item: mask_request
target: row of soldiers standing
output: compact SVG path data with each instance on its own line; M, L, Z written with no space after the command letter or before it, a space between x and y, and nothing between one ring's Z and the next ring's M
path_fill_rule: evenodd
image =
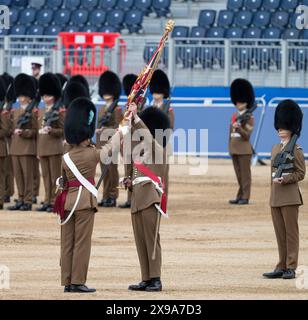
M39 192L40 179L39 162L45 190L44 200L36 210L52 212L55 199L56 180L61 174L61 158L67 147L64 136L64 122L67 106L75 99L79 97L91 98L89 85L86 79L81 75L75 75L68 80L61 74L44 73L39 79L25 74L19 74L14 78L6 73L0 77L0 99L1 103L0 130L0 210L5 202L10 202L10 198L14 193L14 177L17 185L18 199L7 209L26 211L32 210L32 204L36 203ZM98 92L104 103L98 110L96 137L97 147L101 148L103 144L99 138L102 128L117 128L122 119L122 109L119 103L122 86L120 79L116 74L110 71L106 71L99 77ZM174 114L169 102L170 94L170 85L166 74L161 70L155 70L150 85L150 91L153 97L153 105L167 113L170 119L171 127L174 128ZM116 206L119 178L117 164L111 164L104 179L103 196L98 206L109 207ZM130 74L123 77L123 87L126 95L128 95L137 77L136 75ZM130 208L130 192L128 192L128 200L119 207ZM19 107L15 109L11 107L18 98ZM40 100L44 102L45 108L39 109ZM145 107L144 103L139 111Z

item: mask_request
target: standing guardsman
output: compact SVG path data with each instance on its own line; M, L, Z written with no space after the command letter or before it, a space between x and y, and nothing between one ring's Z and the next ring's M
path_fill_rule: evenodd
M304 155L302 148L296 143L301 131L303 114L300 107L292 100L284 100L276 107L275 114L275 121L274 125L281 142L273 146L271 156L271 185L270 202L272 219L277 240L279 256L279 261L274 271L262 274L265 278L274 278L293 279L296 275L296 270L298 265L299 243L299 229L298 224L299 206L303 204L302 196L299 187L298 182L304 179L306 170Z
M107 141L108 137L101 138L105 129L117 129L122 119L122 110L118 103L121 92L121 83L119 78L113 71L106 71L99 77L99 94L102 99L104 99L105 104L99 107L98 114L96 134L96 145L99 150ZM115 207L119 193L118 186L119 181L118 164L113 162L108 165L107 173L104 178L103 183L103 197L101 201L98 205L104 207ZM103 165L101 165L101 169L103 172Z
M64 154L62 162L62 176L59 181L62 191L57 197L55 204L54 211L60 215L61 229L61 283L64 288L64 292L79 292L88 293L95 292L95 289L89 288L86 285L91 249L91 241L95 214L97 211L97 195L98 191L95 185L95 179L96 169L98 162L103 161L115 150L119 152L121 142L125 134L129 132L128 124L126 122L101 149L97 150L91 142L92 137L95 133L96 119L96 108L90 99L81 97L72 101L67 110L64 127L65 138L70 146L69 151Z
M169 80L167 76L164 71L158 69L154 71L154 72L150 82L149 88L153 98L152 105L160 109L168 115L170 121L170 125L171 129L174 129L174 124L175 120L174 111L172 107L170 105L171 100L170 99L170 85Z
M134 84L138 77L136 74L128 74L123 77L122 84L124 91L125 95L128 97L131 91ZM122 204L118 206L118 207L123 209L132 207L131 206L131 192L128 188L127 193L127 200ZM145 102L146 104L146 99L144 98L142 104L141 102L139 106L138 104L138 112L140 112L144 110ZM125 176L127 176L127 172L130 171L130 164L125 164L124 166L125 172ZM125 157L129 157L131 156L126 153L128 152L125 152ZM122 153L124 157L123 149Z
M8 208L10 210L32 211L33 189L33 182L34 176L33 172L35 157L36 159L37 145L38 118L37 99L37 87L34 78L22 73L17 75L14 81L15 91L20 105L18 109L14 110L13 114L12 139L10 149L10 153L12 157L14 174L18 191L18 200L15 205Z
M6 84L2 76L0 78L0 210L2 210L5 198L5 189L6 185L5 184L6 180L5 178L6 174L5 174L8 155L7 144L7 138L11 135L11 130L10 111L5 110L6 98L6 88L7 90Z
M230 200L229 203L232 204L244 205L249 203L251 188L251 165L252 147L250 143L250 138L253 131L254 123L254 119L252 113L249 111L254 108L255 100L255 95L251 83L244 79L237 79L232 82L230 91L231 99L238 111L232 115L230 127L229 142L229 152L231 156L239 187L235 200Z
M3 110L7 116L7 117L2 118L6 120L4 126L11 126L11 117L12 115L11 110L13 105L16 101L16 96L14 86L14 79L12 76L5 72L2 77L6 85L5 105L3 106ZM4 174L5 184L5 190L4 203L10 203L11 198L14 194L14 176L13 171L12 158L9 153L5 160L5 170ZM9 150L11 141L11 133L10 136L6 138L7 144L7 150Z
M36 210L41 211L53 212L54 198L55 200L56 182L57 178L61 175L61 166L63 150L64 123L65 109L61 106L63 105L61 97L62 93L60 82L54 73L44 73L39 80L39 91L46 108L39 111L39 117L38 121L39 127L38 135L37 152L40 162L45 191L45 197L43 205Z
M161 272L161 267L162 259L159 228L161 215L166 215L167 204L166 197L165 183L168 174L165 149L168 139L167 137L163 138L157 134L170 128L170 121L166 114L160 109L153 107L147 108L138 115L136 105L132 104L128 109L133 113L132 136L141 138L138 142L136 138L131 141L132 149L132 162L131 171L127 177L123 180L123 184L132 191L131 210L131 216L135 240L141 271L141 283L134 285L130 285L128 289L135 291L162 291ZM135 151L137 146L139 151Z

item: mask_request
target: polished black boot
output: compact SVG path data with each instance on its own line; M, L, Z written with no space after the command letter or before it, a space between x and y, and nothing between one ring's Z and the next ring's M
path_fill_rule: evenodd
M265 273L264 272L263 277L265 277L269 279L273 279L282 278L285 271L284 269L276 269L272 272Z
M160 278L152 278L151 281L150 285L146 287L145 291L149 292L153 292L162 291L162 284Z
M285 270L285 271L282 276L283 279L294 279L296 277L296 273L294 269L289 269Z
M229 204L238 204L239 199L235 199L233 200L229 200Z
M36 209L36 211L40 212L44 212L47 211L47 210L50 205L48 204L43 204L42 206Z
M22 211L32 211L32 204L28 203L24 203L20 208L19 210Z
M104 207L116 207L116 199L110 198L108 198L105 202L103 206Z
M15 204L16 205L11 206L10 205L7 209L11 211L19 210L24 204L24 202L22 201L17 200Z
M35 195L33 198L32 196L32 204L37 204L37 199Z
M67 292L71 292L71 285L66 285L64 288L64 292L66 293Z
M136 285L130 285L128 288L128 290L137 291L145 291L148 285L149 286L151 282L150 280L147 281L143 281Z
M104 207L104 205L106 201L106 199L102 199L99 203L98 201L98 206L100 207Z
M85 285L77 285L71 284L70 288L70 292L79 293L91 293L96 292L96 289L92 288L89 288Z
M239 199L237 204L240 205L245 205L249 204L249 200L247 199Z
M125 203L119 205L118 207L122 209L131 208L131 202L130 201L126 201Z
M49 205L46 211L46 212L51 213L53 213L53 205Z
M0 210L3 210L3 204L0 204Z
M4 199L4 203L10 203L10 196L5 196Z

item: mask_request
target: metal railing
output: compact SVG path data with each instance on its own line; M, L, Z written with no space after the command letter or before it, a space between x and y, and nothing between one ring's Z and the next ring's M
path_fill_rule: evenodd
M255 86L300 87L308 87L308 40L287 40L245 39L173 38L167 42L159 67L168 73L172 86L229 86L233 79L239 77L248 78ZM54 37L24 36L6 36L0 38L0 72L6 71L13 74L20 72L20 59L25 56L37 56L44 57L45 65L45 71L62 72L64 64L64 49L61 45L60 38ZM155 48L160 37L150 36L123 36L118 39L114 48L104 48L105 66L116 72L122 77L128 73L139 73ZM80 54L77 60L82 65L84 57L95 60L100 53L95 54L85 54ZM92 76L90 83L94 83L98 76ZM72 51L71 56L77 55ZM125 48L125 55L122 54Z

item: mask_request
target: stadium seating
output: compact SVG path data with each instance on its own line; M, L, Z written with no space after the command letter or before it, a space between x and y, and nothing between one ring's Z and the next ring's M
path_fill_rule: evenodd
M170 11L171 0L153 0L152 4L153 8L156 13L158 17L169 16L167 15L171 12Z
M81 7L84 9L86 9L90 11L95 9L96 8L98 4L98 0L81 0Z
M50 9L43 9L38 11L36 16L36 20L39 25L48 25L52 22L54 13L54 11Z
M289 21L289 14L286 12L276 12L272 15L271 22L271 23L273 27L284 28L286 27Z
M84 9L78 9L74 11L73 10L71 17L71 21L72 25L80 26L84 26L87 23L88 19L88 11Z
M58 26L64 26L68 24L70 20L71 14L71 12L67 9L60 9L55 12L54 21L56 21Z
M124 25L126 26L130 33L136 33L141 31L142 29L143 15L141 11L137 10L131 10L125 13Z
M89 21L90 25L96 26L98 27L103 26L106 20L106 12L104 10L98 9L93 11L92 11L89 16Z
M239 27L244 28L250 25L252 21L253 15L251 11L241 11L237 13L235 19L235 25Z
M142 12L146 15L148 15L151 11L152 4L152 0L135 0L134 3L134 7Z
M264 11L259 11L255 13L254 16L252 23L255 27L261 28L265 28L266 27L270 24L271 16L270 12Z
M33 25L26 29L28 30L26 31L27 35L29 35L42 36L44 33L44 27L42 26Z
M215 21L216 15L216 11L214 10L202 10L199 15L198 25L201 27L207 28L212 27Z
M264 10L275 11L279 9L280 1L281 0L263 0L263 2L262 6Z
M246 0L245 2L245 6L246 10L255 11L259 10L262 4L262 0Z
M112 27L119 32L120 32L123 27L124 15L125 15L123 11L114 9L116 10L109 11L107 15L107 22L108 26Z
M236 11L241 9L242 8L244 4L244 0L228 0L227 7L228 10L232 10Z
M34 22L36 15L36 10L32 8L27 8L29 9L24 9L20 14L19 20L21 25L26 26L32 24Z
M222 10L219 12L218 19L218 24L217 22L218 27L222 27L226 28L231 26L233 22L234 18L234 13L232 11L226 10Z
M131 9L134 3L134 0L118 0L116 7L121 10L127 11Z
M46 4L48 8L54 9L59 8L62 6L63 2L63 0L48 0Z

